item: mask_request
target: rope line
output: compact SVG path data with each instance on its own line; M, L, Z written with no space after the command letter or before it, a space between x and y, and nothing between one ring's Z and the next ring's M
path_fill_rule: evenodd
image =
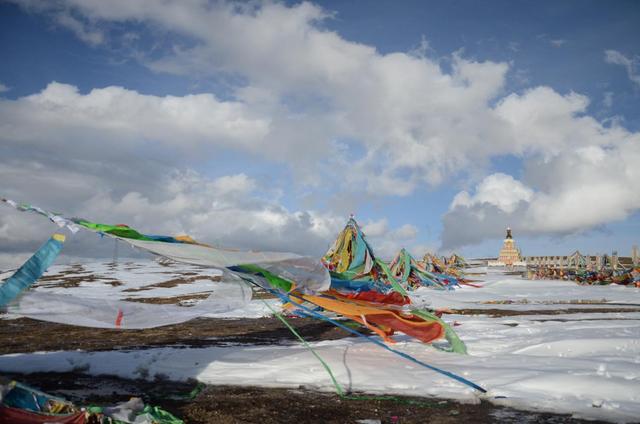
M302 301L306 300L293 294L280 293L267 287L268 291L280 298L284 298L288 302L293 303L308 314L315 317L328 322L350 333L367 340L393 353L421 366L441 374L470 387L482 393L486 393L487 390L475 383L451 372L426 363L415 358L408 354L392 348L372 337L361 333L315 311L303 305L296 302L291 302L291 298L294 297ZM250 281L254 284L257 283Z
M342 399L347 400L370 401L392 401L398 403L407 404L425 407L444 407L447 405L425 401L419 401L410 399L406 399L395 396L362 396L346 394L344 389L337 380L331 368L316 351L297 331L286 319L282 314L277 311L263 299L260 299L267 307L301 342L316 358L323 366L330 378L336 390L336 394Z

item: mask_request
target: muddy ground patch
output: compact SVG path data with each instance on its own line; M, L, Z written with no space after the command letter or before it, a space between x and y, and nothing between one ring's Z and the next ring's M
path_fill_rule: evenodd
M107 405L128 400L133 396L140 397L147 403L159 406L190 423L198 424L247 423L273 424L278 423L428 423L439 424L472 423L486 424L491 423L551 423L562 424L567 423L592 424L598 422L577 420L561 415L520 411L509 408L498 407L487 402L472 404L461 404L446 400L411 397L395 397L391 399L346 399L330 393L321 393L304 388L288 389L230 386L205 386L195 396L189 397L197 386L196 382L182 382L129 380L105 376L87 376L75 373L36 373L32 374L10 374L6 376L16 379L50 393L64 397L79 404Z

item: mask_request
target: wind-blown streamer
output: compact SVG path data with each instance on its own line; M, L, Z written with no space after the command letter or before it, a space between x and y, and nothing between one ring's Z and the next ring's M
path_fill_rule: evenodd
M35 283L53 262L61 251L65 238L63 234L55 234L40 247L13 275L3 282L0 288L0 308L5 306L15 299L25 290Z

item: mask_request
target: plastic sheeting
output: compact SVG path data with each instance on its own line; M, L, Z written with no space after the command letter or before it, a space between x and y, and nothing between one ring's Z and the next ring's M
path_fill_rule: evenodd
M144 241L115 237L134 246L150 252L179 262L203 266L220 267L232 267L237 265L250 264L257 266L290 281L294 282L298 288L305 292L314 292L327 290L330 286L331 281L327 269L317 260L291 253L275 252L242 251L209 247L197 245Z
M305 293L319 292L329 290L331 283L331 279L329 273L323 264L318 260L306 257L297 257L299 258L290 259L278 262L264 263L257 263L258 266L270 272L295 283L297 288Z
M9 307L9 312L34 319L72 325L97 328L143 329L181 323L206 315L210 316L221 315L237 309L243 308L251 301L252 291L246 283L230 275L225 275L225 281L216 284L210 296L194 306L160 305L135 302L94 298L87 298L38 292L28 292L17 302Z
M331 282L329 274L325 267L317 260L291 253L275 252L242 251L188 244L179 244L154 241L133 240L119 237L115 237L134 246L150 252L179 262L203 266L220 267L232 267L237 265L252 264L290 281L294 282L298 288L305 292L317 292L329 289Z
M168 412L163 410L158 407L147 405L140 398L134 397L128 401L118 404L112 407L98 408L100 407L89 407L89 411L98 410L106 417L110 418L118 423L145 424L181 424L185 423Z
M246 251L203 246L203 245L169 243L158 241L137 240L114 236L111 236L137 247L155 254L163 256L178 262L204 266L219 267L227 267L237 265L277 262L292 259L301 258L301 256L293 253L261 251Z

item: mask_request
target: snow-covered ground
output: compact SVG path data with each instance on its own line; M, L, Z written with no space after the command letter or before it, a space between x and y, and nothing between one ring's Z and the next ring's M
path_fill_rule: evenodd
M51 266L21 303L20 308L10 307L8 314L0 315L0 319L11 319L23 316L40 319L49 317L55 322L79 325L98 324L104 328L105 315L113 315L114 320L119 309L125 309L125 317L122 328L144 328L145 320L160 322L167 324L177 323L200 316L216 318L259 318L272 314L264 301L253 300L245 304L242 293L232 289L231 284L222 284L220 280L227 280L220 270L176 263L164 264L148 260L115 264L105 263L88 263ZM192 306L215 292L206 305L202 306L219 312L206 313L194 308L180 308L172 305ZM133 299L138 300L168 299L170 305L165 306L128 302L120 302ZM223 304L232 302L243 304L242 308L227 311ZM98 321L84 319L85 309L91 309ZM64 303L68 299L84 299L83 305ZM0 273L0 281L10 276L12 272ZM269 300L269 305L276 308L279 301ZM124 305L128 305L131 314L136 316L128 317ZM43 306L45 302L55 304L55 308ZM222 297L220 305L214 305L216 299ZM251 292L244 283L239 283L245 290ZM139 325L132 327L128 325L134 322ZM20 314L21 310L28 313Z
M220 270L182 264L171 264L163 265L154 261L120 263L115 265L106 263L88 263L73 265L55 265L51 266L34 290L54 294L66 294L83 297L108 297L123 300L127 298L146 298L179 296L189 294L201 294L210 292L216 283L211 278L220 278L222 274ZM80 277L76 287L65 287L64 284L70 277ZM177 283L172 287L156 286L160 284L165 284L173 280L189 280L185 283Z
M451 293L422 289L415 293L418 300L430 302L433 307L456 309L507 309L511 311L554 310L562 313L525 314L494 318L488 315L444 315L447 321L457 323L456 330L468 346L469 355L450 354L406 338L394 347L429 364L454 372L486 388L489 392L481 397L494 403L518 408L572 414L577 417L636 423L640 418L640 311L640 289L616 286L581 286L565 281L529 281L510 276L488 274L483 288L464 287ZM297 387L301 385L325 391L334 389L323 367L304 346L291 345L190 348L162 348L130 351L84 352L41 352L0 356L0 372L65 371L77 370L94 375L106 374L132 378L167 377L178 380L194 378L209 384L254 385L272 387ZM379 393L444 397L475 403L481 398L477 392L442 375L421 367L360 338L348 338L311 344L330 366L341 385L352 390ZM55 290L80 296L109 295L117 292L130 297L131 293L123 289L161 282L172 277L171 270L153 263L145 263L115 271L102 265L84 266L85 270L119 280L123 285L103 287L93 282L65 289L38 287L38 291ZM160 287L138 293L151 296L166 295L171 288ZM251 310L233 312L238 315L255 316L258 301L254 300L246 307ZM191 287L180 288L174 295L207 288L195 282ZM593 308L627 308L620 312L593 312ZM210 271L199 268L188 272L202 273L211 276ZM589 312L569 313L579 308L588 308ZM48 275L64 271L53 267Z
M572 281L550 280L529 280L518 277L490 273L483 276L472 277L483 288L477 289L466 287L453 291L435 291L424 289L418 290L418 297L427 299L433 308L472 309L503 309L516 310L598 308L609 308L613 306L635 308L640 307L640 289L619 285L597 286L581 286Z

